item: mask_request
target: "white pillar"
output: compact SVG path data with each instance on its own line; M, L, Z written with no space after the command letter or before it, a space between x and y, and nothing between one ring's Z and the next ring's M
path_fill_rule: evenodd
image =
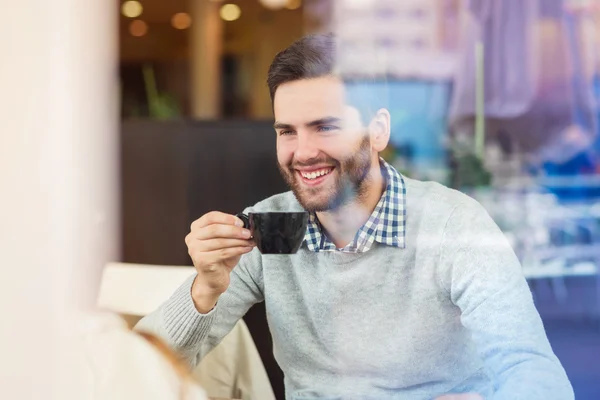
M59 374L57 366L70 316L94 305L102 264L118 257L118 204L117 47L116 3L112 1L82 0L0 0L3 22L0 26L0 89L0 225L0 395L2 399L59 399L57 390L62 383L75 384Z
M223 23L219 14L221 3L207 0L190 0L190 7L192 19L192 26L190 30L190 51L191 69L190 73L191 79L191 108L193 117L199 119L214 119L220 117L221 105L221 64Z

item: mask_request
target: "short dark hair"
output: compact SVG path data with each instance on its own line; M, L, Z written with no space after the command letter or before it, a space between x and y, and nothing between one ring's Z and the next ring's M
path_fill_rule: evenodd
M306 36L296 41L276 55L269 68L267 80L272 105L273 105L276 91L280 85L294 81L321 77L329 75L337 75L336 68L338 45L335 35L331 34L315 34ZM347 77L339 76L346 84L350 84L354 89L349 96L348 102L358 109L361 115L370 120L374 115L376 110L386 106L384 96L373 94L373 84L385 82L385 78L376 81L371 77Z
M273 102L277 88L282 84L293 81L320 77L332 74L335 63L335 40L332 34L317 34L306 36L296 41L287 48L281 51L276 55L269 68L267 82L270 92L271 102Z

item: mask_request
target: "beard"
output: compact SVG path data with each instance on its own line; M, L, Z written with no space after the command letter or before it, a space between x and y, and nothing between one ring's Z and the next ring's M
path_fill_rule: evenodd
M359 200L365 196L368 189L369 174L371 167L371 158L370 137L366 135L352 155L342 160L337 160L327 156L312 159L306 162L300 163L293 160L286 166L278 165L279 171L301 205L307 212L322 212L334 210L354 200ZM329 181L314 188L305 186L300 180L296 171L296 167L308 167L324 164L334 167L332 173L336 176L327 178Z

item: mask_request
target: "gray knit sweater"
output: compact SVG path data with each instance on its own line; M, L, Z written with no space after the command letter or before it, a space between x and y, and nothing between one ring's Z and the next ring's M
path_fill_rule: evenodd
M262 256L256 249L244 256L231 274L231 284L210 313L203 315L195 310L190 293L192 276L161 307L138 323L137 329L149 330L161 336L194 365L222 339L254 303L265 301L268 321L273 338L275 358L285 373L286 399L432 399L444 393L477 392L490 400L570 400L574 397L568 378L550 346L519 263L500 230L477 202L463 194L434 183L405 179L407 194L406 249L377 244L366 253L311 252L304 245L295 256ZM289 192L266 199L246 211L288 211L302 209L293 195Z

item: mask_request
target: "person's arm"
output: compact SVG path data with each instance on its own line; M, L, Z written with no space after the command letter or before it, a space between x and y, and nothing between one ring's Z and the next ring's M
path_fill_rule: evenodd
M523 275L520 263L503 234L480 204L474 201L467 200L453 211L447 222L441 247L440 260L442 286L447 290L452 300L461 310L461 323L470 330L486 367L492 374L495 390L494 400L569 400L574 398L572 387L562 366L550 347L541 319L534 305L531 292Z
M231 272L229 288L220 296L216 305L210 312L203 314L197 311L192 298L191 290L195 275L186 280L167 301L156 310L139 321L135 328L137 330L148 331L162 337L169 345L173 349L194 367L198 364L202 357L215 347L221 340L245 314L252 305L264 300L263 293L262 268L260 253L256 249L251 253L243 256L238 264Z

